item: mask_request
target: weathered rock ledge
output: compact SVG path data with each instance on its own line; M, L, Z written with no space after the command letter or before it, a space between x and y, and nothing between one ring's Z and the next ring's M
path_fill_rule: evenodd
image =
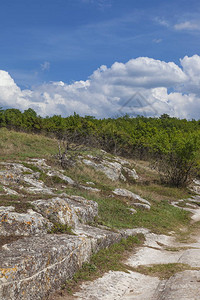
M72 236L64 234L60 235L55 235L49 234L38 236L26 237L10 244L3 245L0 254L0 299L5 300L33 300L46 299L50 292L60 288L62 284L76 272L81 266L83 262L88 261L92 253L96 252L102 248L119 241L121 238L131 234L134 235L139 231L135 230L118 233L91 227L86 225L76 230L77 236Z

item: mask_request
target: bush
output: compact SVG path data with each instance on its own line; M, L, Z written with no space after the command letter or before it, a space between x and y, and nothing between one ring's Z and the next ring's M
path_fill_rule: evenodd
M189 134L185 136L179 133L174 136L167 141L165 138L165 147L161 142L160 152L157 157L155 165L159 172L160 176L162 182L178 187L185 186L192 182L192 177L194 176L198 166L198 162L197 158L198 154L199 144L200 137L199 134L195 134L191 135ZM159 148L159 142L156 147Z

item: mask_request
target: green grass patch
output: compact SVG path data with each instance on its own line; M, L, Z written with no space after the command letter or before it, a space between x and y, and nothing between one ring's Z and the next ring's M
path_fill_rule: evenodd
M176 233L180 233L183 227L188 226L190 222L190 213L178 208L171 206L166 200L158 202L156 201L152 202L151 208L149 211L142 209L137 208L137 213L133 215L129 210L130 206L129 206L122 200L116 197L108 197L108 195L103 193L96 195L98 194L91 193L77 189L71 188L67 188L65 193L71 194L78 195L97 202L99 207L99 215L98 224L104 225L114 229L131 228L140 227L144 227L149 229L156 233L165 234L171 231L175 231Z
M72 227L71 227L66 224L54 223L54 225L48 233L53 234L66 234L75 235L72 230Z
M70 177L71 178L76 182L78 182L84 184L87 182L93 182L95 185L95 187L100 189L104 191L109 191L115 188L116 182L114 182L107 178L105 174L101 172L96 170L92 167L79 163L77 165L70 169L65 171L65 175Z
M174 231L178 233L179 233L182 228L189 225L190 220L189 213L185 211L178 208L172 206L166 201L161 201L160 203L156 203L152 205L150 211L146 211L138 210L138 212L133 216L134 218L134 225L137 227L143 227L151 229L153 232L158 233L163 233L167 234L170 231Z
M37 157L46 157L57 153L58 149L57 143L55 139L48 138L42 135L38 135L29 133L29 134L12 130L11 131L5 128L0 128L0 160L13 160L30 158Z
M139 266L136 268L130 268L135 271L146 275L158 277L161 279L168 279L175 274L186 270L196 270L196 268L193 268L187 264L177 263L170 263L166 264L156 264L149 266Z
M33 164L28 163L24 162L21 163L25 166L24 167L31 169L33 172L41 172L41 171L38 167Z
M27 202L20 202L15 200L16 198L13 198L13 197L13 195L10 195L9 200L8 199L6 200L3 199L3 201L0 197L0 206L6 206L4 207L11 206L15 207L15 212L22 213L26 213L28 209L34 209L34 207L31 203ZM12 201L12 198L14 199Z

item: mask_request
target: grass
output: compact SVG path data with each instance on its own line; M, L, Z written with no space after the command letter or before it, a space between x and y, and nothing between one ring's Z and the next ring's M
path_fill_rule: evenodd
M30 169L34 172L41 172L41 169L40 169L36 166L33 164L28 163L26 162L22 162L22 163L24 166L25 167Z
M144 227L149 229L156 233L166 234L171 231L182 234L182 228L189 226L190 219L189 216L190 214L187 212L178 208L171 206L166 200L158 202L156 201L152 202L151 208L149 211L141 209L137 209L137 213L133 215L131 213L128 209L130 206L126 204L124 200L116 197L108 197L107 193L93 194L86 191L82 191L78 189L67 188L65 191L69 194L75 194L97 202L99 207L99 218L97 223L103 225L107 226L113 229L115 228L119 229L123 228L127 228Z
M75 273L72 279L67 281L63 288L67 288L68 292L72 292L76 287L77 289L77 284L81 283L84 280L92 280L101 276L106 272L110 270L115 271L126 271L127 273L127 268L122 262L129 253L134 250L134 248L142 244L144 239L142 234L133 237L131 236L126 239L122 239L119 243L114 244L107 248L101 250L97 253L92 255L89 263L87 262L83 264L82 268Z
M191 195L195 194L186 188L179 188L162 185L158 183L154 183L150 182L147 184L139 183L141 184L136 183L135 185L126 185L126 188L131 191L135 193L148 200L158 201L166 200L170 202L175 201L177 200L191 197Z
M168 279L175 274L186 270L197 270L197 268L193 268L187 264L179 263L169 263L167 264L156 264L149 266L139 266L136 268L131 268L131 270L141 273L145 275L153 276L158 277L162 280L163 279Z
M15 212L22 213L26 213L28 209L34 209L34 207L31 203L27 202L24 202L16 201L17 197L16 199L17 196L13 195L11 195L8 197L4 195L3 199L0 195L0 206L14 206L15 208Z
M44 136L29 133L29 134L21 132L17 132L12 130L10 131L5 128L0 128L0 160L13 160L30 158L37 157L45 157L57 153L58 149L56 140L48 138Z
M75 235L72 230L72 227L71 227L66 224L54 223L54 225L48 233L53 234L66 234Z
M113 189L116 183L106 177L105 174L99 171L97 171L93 168L84 164L79 163L79 164L69 170L66 170L64 174L70 177L76 182L78 182L84 184L87 182L92 182L94 183L96 188L98 188L102 190L107 190L109 191Z

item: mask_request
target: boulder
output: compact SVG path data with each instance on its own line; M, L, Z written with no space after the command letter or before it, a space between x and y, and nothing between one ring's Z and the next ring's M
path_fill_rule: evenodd
M5 236L26 236L44 233L47 233L50 228L54 225L51 223L40 214L37 213L30 209L25 213L19 213L12 211L15 209L11 206L9 207L5 207L5 209L4 210L2 206L0 212L0 235Z
M119 180L120 179L124 181L127 181L122 173L122 167L119 163L115 162L109 162L104 160L101 162L97 163L90 160L83 159L83 163L94 168L99 171L103 172L107 177L113 181Z
M139 177L134 169L130 169L126 167L122 167L123 171L127 174L129 178L133 178L135 180L139 178Z
M150 202L136 194L128 190L119 188L120 189L115 189L113 192L113 194L118 195L116 196L126 197L130 199L135 201L139 201L143 203L149 205L147 206L151 206Z
M98 206L97 202L90 200L85 199L84 197L78 196L73 195L71 196L68 195L68 197L64 199L68 205L70 205L75 211L81 223L86 223L94 221L94 218L98 216Z
M141 208L146 210L150 210L151 206L147 204L139 203L133 203L133 206Z
M65 200L58 197L46 200L37 200L32 202L32 205L34 205L36 211L40 213L46 218L47 218L53 222L59 223L62 224L66 224L74 228L75 227L77 226L79 222L78 217L73 207L68 204Z
M88 200L82 197L78 196L70 196L66 194L61 194L62 198L57 197L46 200L38 200L31 202L35 207L36 211L40 213L46 218L47 218L53 222L61 223L62 224L66 224L74 228L79 226L79 222L84 223L90 222L94 220L94 219L98 214L98 204L92 200Z

